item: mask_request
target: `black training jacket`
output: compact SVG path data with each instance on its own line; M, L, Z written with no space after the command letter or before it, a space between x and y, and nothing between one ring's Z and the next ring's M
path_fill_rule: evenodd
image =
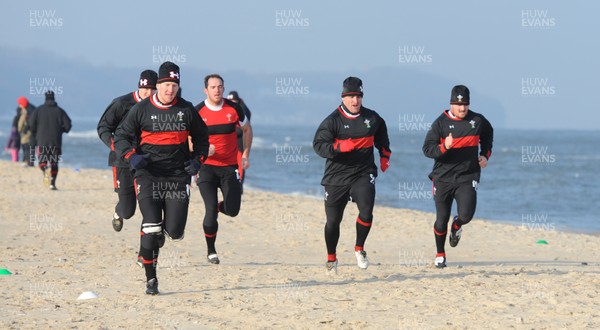
M429 175L430 180L451 183L463 183L475 180L479 183L481 170L477 158L481 155L489 159L492 153L493 135L493 128L487 119L482 115L470 110L464 119L450 117L449 110L445 110L432 124L427 134L422 148L425 156L435 159L433 169ZM448 150L444 147L445 138L452 132L453 146Z
M377 177L377 167L374 160L374 147L378 149L380 155L389 158L390 153L386 122L374 111L362 106L358 116L354 116L343 109L343 105L341 105L323 120L316 132L313 142L313 148L319 156L326 158L325 169L321 184L338 186L351 184L358 178L364 175L371 174ZM350 152L343 153L337 150L334 144L339 141L349 139L356 145L356 149Z
M208 131L206 126L191 103L181 98L176 98L171 104L165 105L160 103L156 94L145 99L133 106L116 130L114 137L114 144L117 155L128 161L130 156L134 153L150 155L147 167L135 171L134 177L145 176L180 178L183 182L189 180L189 176L184 169L184 163L192 158L203 161L208 153ZM194 148L194 152L190 155L188 137L191 137Z
M130 167L127 163L117 157L114 148L114 134L119 124L125 117L128 111L136 104L142 100L137 91L136 91L118 97L113 100L106 109L99 121L97 127L98 136L110 150L108 160L108 165L124 168Z

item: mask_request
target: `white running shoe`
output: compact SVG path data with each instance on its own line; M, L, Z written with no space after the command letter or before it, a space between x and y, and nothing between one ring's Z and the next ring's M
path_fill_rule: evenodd
M337 259L334 261L328 261L326 264L326 273L329 275L336 275L337 273L337 266L338 262Z
M213 254L209 254L207 257L209 263L214 264L219 264L220 262L220 261L217 254L215 253Z
M446 257L444 256L440 256L435 258L434 264L436 268L442 268L446 267Z
M357 262L358 267L362 269L367 269L369 265L369 260L368 260L366 251L362 250L358 251L355 251L355 254Z

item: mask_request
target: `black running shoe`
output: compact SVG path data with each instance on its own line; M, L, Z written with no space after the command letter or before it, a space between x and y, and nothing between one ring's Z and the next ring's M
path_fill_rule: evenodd
M147 281L146 287L146 291L145 293L149 295L155 295L159 294L158 286L158 282L156 278L154 278Z
M452 221L450 234L449 239L449 243L451 247L456 247L458 244L460 240L462 232L462 227L457 230L454 229L454 223L458 220L458 216L455 216Z
M112 223L113 228L116 232L120 232L122 230L123 226L123 219L115 212L113 216Z

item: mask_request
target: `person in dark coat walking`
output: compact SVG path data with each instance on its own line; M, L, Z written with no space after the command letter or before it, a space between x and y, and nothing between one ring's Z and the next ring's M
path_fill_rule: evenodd
M44 174L44 184L51 190L56 190L56 179L59 169L59 163L62 153L62 134L70 132L72 125L71 120L65 111L59 107L55 99L54 91L49 90L45 95L45 103L36 110L30 118L29 125L32 133L39 148L39 166Z

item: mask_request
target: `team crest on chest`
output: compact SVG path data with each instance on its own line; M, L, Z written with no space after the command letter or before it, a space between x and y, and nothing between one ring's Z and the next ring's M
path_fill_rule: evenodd
M472 125L470 126L473 128L475 128L475 123L477 123L473 120L472 120L468 123Z
M367 128L371 128L370 121L369 119L365 119L364 122Z
M177 120L179 121L183 121L183 117L184 113L181 111L180 110L177 114Z
M151 115L151 120L157 120L158 118L158 116L156 115Z
M226 116L228 120L228 122L232 122L231 121L232 114L231 113L227 113Z

